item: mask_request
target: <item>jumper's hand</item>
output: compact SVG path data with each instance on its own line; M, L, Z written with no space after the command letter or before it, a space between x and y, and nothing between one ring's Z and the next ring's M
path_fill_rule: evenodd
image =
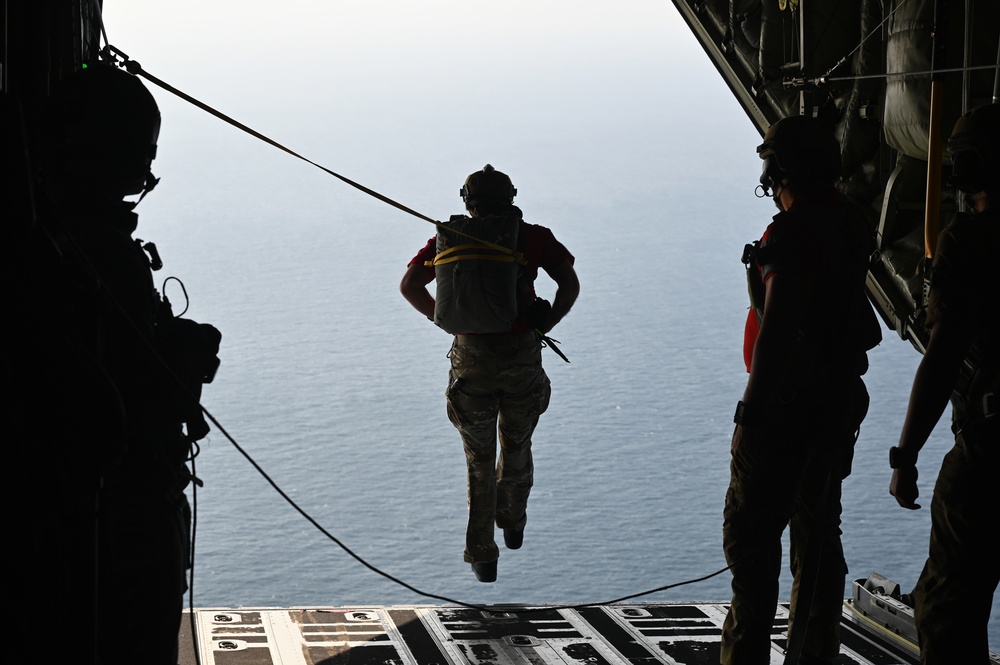
M919 509L920 505L914 502L920 496L917 484L918 472L916 466L910 466L893 470L893 474L890 483L889 492L895 497L898 504L902 507L912 510Z
M523 317L527 324L532 328L537 330L545 336L552 328L551 315L551 304L546 300L541 298L537 298L534 302L526 308Z

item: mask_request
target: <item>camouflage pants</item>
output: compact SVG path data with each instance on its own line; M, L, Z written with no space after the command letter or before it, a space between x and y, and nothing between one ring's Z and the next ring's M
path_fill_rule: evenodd
M467 462L469 515L464 556L466 562L481 563L497 560L499 551L494 539L494 527L522 529L526 522L526 506L533 480L531 437L540 416L549 405L550 383L541 365L541 347L533 332L522 335L496 336L458 336L450 354L451 366L446 394L449 419L461 434ZM497 437L499 429L500 455L497 460Z
M1000 557L997 553L995 540L1000 528L1000 508L995 489L995 477L1000 459L1000 422L995 418L968 424L957 436L955 444L945 457L935 486L931 507L931 527L929 555L914 591L922 664L929 665L964 663L975 665L988 663L987 624L994 594L1000 580Z
M808 627L801 657L815 663L838 657L839 649L839 628L847 570L841 540L841 483L849 473L853 456L854 432L867 410L867 392L859 379L850 400L815 400L812 406L802 399L782 414L770 414L766 423L759 425L752 437L742 440L740 457L731 461L731 478L724 511L723 543L726 558L731 567L733 598L722 631L721 660L722 665L763 665L770 662L771 641L777 607L782 549L781 538L786 526L790 526L790 566L793 577L790 606L795 610L802 582L800 576L809 538L815 531L822 539L819 567L808 613ZM789 619L790 632L794 616Z

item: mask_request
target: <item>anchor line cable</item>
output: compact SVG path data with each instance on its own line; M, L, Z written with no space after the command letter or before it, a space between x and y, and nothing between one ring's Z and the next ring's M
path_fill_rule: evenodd
M991 65L971 66L942 69L934 69L917 72L899 72L864 75L831 77L830 75L854 55L874 35L879 31L908 0L901 0L858 44L854 49L840 59L822 75L810 79L796 78L786 81L785 86L789 88L799 87L808 80L814 85L821 85L832 82L843 82L878 79L887 79L891 77L908 78L950 73L959 73L983 70L995 70L1000 69L1000 65Z
M848 76L831 77L830 75L860 50L867 41L881 29L908 0L900 0L878 25L873 28L858 44L854 49L840 59L822 75L808 80L815 85L820 85L831 82L843 82L878 79L886 79L890 77L908 78L949 73L959 73L983 70L995 70L1000 69L1000 65L969 66L945 69L934 69L918 72L903 72ZM797 84L804 83L806 79L796 79ZM794 83L786 87L799 87Z
M892 77L897 77L901 79L928 76L932 76L936 74L958 73L985 70L996 70L1000 69L1000 65L978 65L976 66L960 67L936 69L932 69L915 72L898 72L875 74L837 77L822 77L812 80L817 83L830 82L837 82L863 80L878 79L886 79Z
M861 49L865 42L875 34L877 34L882 27L908 0L901 0L884 18L881 22L872 29L867 36L865 36L853 50L839 60L823 75L815 80L830 80L826 78L834 71Z

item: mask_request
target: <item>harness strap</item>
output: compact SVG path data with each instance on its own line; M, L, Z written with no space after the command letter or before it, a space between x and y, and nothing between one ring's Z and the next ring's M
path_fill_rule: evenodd
M485 247L492 249L501 247L496 245L491 247L492 243L488 244L484 240L483 244L465 244L452 247L438 253L432 261L426 261L424 266L434 266L447 264L462 260L473 259L487 260L503 262L514 262L525 266L527 262L522 252L509 253L509 248L503 248L506 252L501 256L494 254L463 254L455 256L458 252L466 252L470 250L480 250Z
M560 343L560 342L542 333L536 329L535 332L538 337L542 347L547 347L551 349L563 360L567 363L570 363L568 357L555 345Z

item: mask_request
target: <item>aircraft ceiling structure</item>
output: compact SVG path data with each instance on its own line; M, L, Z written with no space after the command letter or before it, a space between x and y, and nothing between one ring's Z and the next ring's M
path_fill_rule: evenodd
M993 0L776 0L673 0L674 4L760 133L782 117L799 114L825 116L834 121L841 146L843 173L839 188L866 211L879 247L868 273L868 296L886 325L923 352L927 340L923 306L925 256L931 256L938 231L961 206L946 185L950 166L941 150L957 118L967 109L997 101L1000 58L1000 4Z

